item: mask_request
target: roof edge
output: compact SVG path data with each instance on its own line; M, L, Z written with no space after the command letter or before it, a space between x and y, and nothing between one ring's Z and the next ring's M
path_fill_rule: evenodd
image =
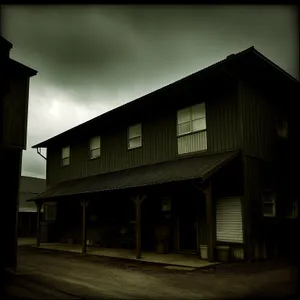
M102 117L106 116L114 111L130 104L136 101L140 101L146 97L148 97L154 94L162 91L181 82L201 73L212 69L220 65L225 62L228 62L233 60L237 57L244 55L249 52L255 50L254 45L248 48L235 54L228 55L226 58L193 73L189 75L168 84L162 87L142 96L124 104L106 112L95 117L87 121L69 129L58 134L39 143L32 146L31 148L42 148L47 147L47 144L58 138L62 136L86 125Z
M241 153L240 149L232 149L230 150L221 152L213 153L205 153L198 155L165 161L142 165L129 168L102 173L79 178L77 178L56 183L44 191L33 197L25 201L29 202L44 201L51 198L51 199L55 198L56 199L62 197L69 197L73 196L89 194L93 193L108 192L116 189L95 190L83 191L75 193L72 193L61 195L60 194L49 197L42 195L49 190L61 185L74 183L75 185L79 181L92 179L103 176L107 175L116 174L122 172L131 171L142 168L146 166L155 166L163 164L167 164L177 162L185 161L193 159L200 159L200 158L217 156L226 154L228 157L224 159L209 170L208 170L207 174L198 177L204 181L209 178L218 171L224 166L230 162L235 158ZM121 189L137 188L146 186L150 186L160 184L158 183L155 183L147 185L128 186ZM183 179L181 180L175 180L172 182L191 180L189 179ZM170 181L165 181L161 183L167 183Z
M15 60L10 58L9 60L19 68L24 68L22 69L26 70L27 74L31 77L35 76L36 74L37 76L38 71L27 66Z
M298 84L300 83L300 81L286 71L269 59L264 55L256 49L253 46L253 53L258 56L266 62L270 64L273 67L282 73L286 76L291 80Z

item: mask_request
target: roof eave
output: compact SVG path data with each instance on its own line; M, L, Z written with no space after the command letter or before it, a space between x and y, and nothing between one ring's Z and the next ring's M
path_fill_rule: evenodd
M21 63L10 58L10 62L14 64L17 68L23 69L29 77L33 77L33 76L37 75L38 71L27 66Z
M173 86L196 75L206 71L214 68L222 64L222 63L230 61L234 59L239 56L243 55L254 50L254 46L252 46L236 54L231 57L228 57L209 66L205 68L195 72L189 75L169 84L152 92L142 96L130 102L116 108L87 121L61 133L35 145L31 147L34 148L46 148L50 145L49 144L53 142L65 134L69 133L80 128L81 128L86 125L90 122L100 118L106 116L114 111L123 107L132 102L142 100L146 97L163 90L171 86Z
M253 53L258 56L258 57L262 59L267 63L271 65L273 67L278 71L282 73L282 75L286 76L287 78L297 84L299 84L300 83L297 79L287 72L280 67L265 56L254 48L253 49Z

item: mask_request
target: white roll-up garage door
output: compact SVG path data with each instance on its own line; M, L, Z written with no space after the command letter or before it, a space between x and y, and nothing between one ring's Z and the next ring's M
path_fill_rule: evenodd
M231 197L229 198L221 198L217 200L216 215L216 221L217 241L224 242L243 243L243 230L242 215L241 202L240 198L236 197Z

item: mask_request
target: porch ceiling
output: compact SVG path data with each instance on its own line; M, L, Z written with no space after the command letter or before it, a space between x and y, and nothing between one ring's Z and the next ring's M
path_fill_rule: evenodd
M194 157L181 159L149 165L136 167L128 169L87 177L72 180L59 183L51 187L44 192L33 198L27 201L34 201L50 199L67 196L88 194L98 192L117 190L160 184L170 182L175 182L196 179L200 179L204 180L208 178L221 167L237 156L238 151L231 151L229 152L214 154L205 154Z

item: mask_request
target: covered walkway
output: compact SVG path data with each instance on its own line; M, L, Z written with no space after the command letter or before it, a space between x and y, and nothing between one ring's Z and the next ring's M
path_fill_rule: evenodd
M82 209L76 218L79 219L81 213L81 238L77 238L77 242L81 239L81 252L86 253L88 248L90 252L92 248L87 246L87 220L90 216L86 213L90 203L96 201L96 194L103 192L122 190L128 192L128 197L134 202L135 208L135 220L129 220L135 223L135 258L152 262L161 262L160 258L157 259L146 253L141 254L142 232L141 233L142 219L142 211L141 206L144 199L148 197L154 186L161 186L164 184L191 182L199 189L204 197L205 205L207 242L207 257L210 262L215 262L216 228L213 198L212 200L211 176L239 155L239 151L229 151L224 153L212 154L205 154L193 157L143 166L86 177L58 183L50 187L46 191L28 201L35 201L37 205L37 246L42 246L40 236L41 229L40 220L40 214L43 203L52 202L50 201L65 203L69 198L73 202L80 202ZM186 233L195 232L195 241L190 242L196 245L195 253L199 251L199 228L194 230L194 227L200 227L191 222L192 229L184 229ZM125 256L130 256L134 257L132 250L122 250L115 250L123 256L124 251L129 251ZM197 265L198 257L191 257L193 265ZM170 258L170 263L174 261L173 254L168 254ZM186 205L185 210L190 212L192 208ZM181 234L177 223L177 237ZM104 249L95 248L103 254ZM194 207L195 211L199 211L199 207ZM182 261L178 256L175 260ZM167 255L163 253L163 258ZM106 248L105 251L111 251ZM179 245L177 251L179 252Z

